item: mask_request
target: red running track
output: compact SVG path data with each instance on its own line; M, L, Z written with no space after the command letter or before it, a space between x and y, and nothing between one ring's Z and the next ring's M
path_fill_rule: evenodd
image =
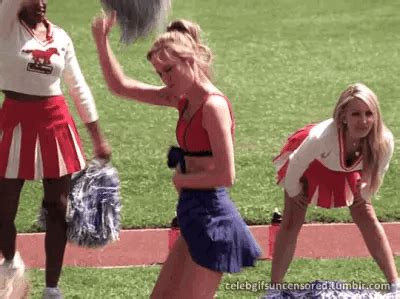
M81 248L68 244L63 265L71 266L92 267L117 267L139 265L147 265L163 263L167 257L170 246L176 236L175 231L168 229L142 229L138 230L125 230L121 232L119 241L100 249L89 249ZM350 257L368 257L369 253L356 226L352 224L305 224L300 233L295 256L299 258L324 258L328 259ZM33 234L19 234L17 240L17 246L28 268L44 268L44 233L35 233ZM250 229L257 240L263 251L262 259L270 259L272 255L273 244L277 228L273 226L251 226ZM400 255L400 223L382 223L388 236L394 255Z

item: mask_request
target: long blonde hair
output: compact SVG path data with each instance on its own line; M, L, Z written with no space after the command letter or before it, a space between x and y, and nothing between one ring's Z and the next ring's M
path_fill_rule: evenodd
M387 129L384 124L382 119L380 107L377 95L372 90L362 83L354 83L356 84L349 85L341 94L334 110L333 117L338 128L344 132L346 129L346 125L344 122L344 113L348 103L353 100L356 99L362 100L369 108L373 114L373 125L370 132L368 134L362 141L363 168L362 173L362 181L368 184L372 193L376 193L381 185L381 178L379 174L379 170L381 166L379 163L382 163L382 157L389 149L389 143L385 138L384 133Z
M155 57L160 60L161 52L173 61L175 59L191 59L196 63L203 74L209 79L211 79L211 64L213 57L210 49L201 41L200 34L201 31L200 26L187 20L180 19L171 22L168 26L166 32L157 38L147 55L147 59L150 60Z

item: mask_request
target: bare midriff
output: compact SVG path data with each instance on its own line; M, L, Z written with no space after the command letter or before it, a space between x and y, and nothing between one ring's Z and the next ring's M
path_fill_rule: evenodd
M215 169L215 158L211 156L209 157L197 157L187 156L185 157L186 167L186 173L197 173L206 171L210 171L214 169Z

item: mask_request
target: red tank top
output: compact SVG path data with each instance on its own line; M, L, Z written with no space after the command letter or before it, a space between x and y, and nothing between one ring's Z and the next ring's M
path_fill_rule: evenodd
M212 155L210 142L208 134L206 130L202 127L203 109L204 103L208 100L210 96L215 95L223 97L227 102L229 109L232 121L232 128L231 126L232 138L234 135L235 124L231 105L230 101L223 95L219 94L208 94L202 105L198 108L189 121L183 120L183 114L187 107L188 103L188 99L183 97L178 103L179 117L176 128L176 136L179 146L185 151L187 155Z

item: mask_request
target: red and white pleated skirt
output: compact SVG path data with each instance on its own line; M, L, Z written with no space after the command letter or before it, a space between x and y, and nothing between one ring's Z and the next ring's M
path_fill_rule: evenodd
M314 160L305 171L301 180L306 182L308 203L325 208L332 208L350 206L354 201L354 197L358 190L357 185L361 177L361 173L359 170L349 171L336 171L329 169L318 160ZM277 170L277 183L283 187L286 173L288 166L290 154L296 150L308 136L311 129L316 125L312 124L300 129L290 136L287 142L283 147L279 155L274 158L273 162Z
M63 96L52 96L47 99L35 101L18 101L6 98L0 111L0 178L16 178L30 180L36 180L44 178L58 178L82 170L85 166L85 159L80 139L73 119Z

